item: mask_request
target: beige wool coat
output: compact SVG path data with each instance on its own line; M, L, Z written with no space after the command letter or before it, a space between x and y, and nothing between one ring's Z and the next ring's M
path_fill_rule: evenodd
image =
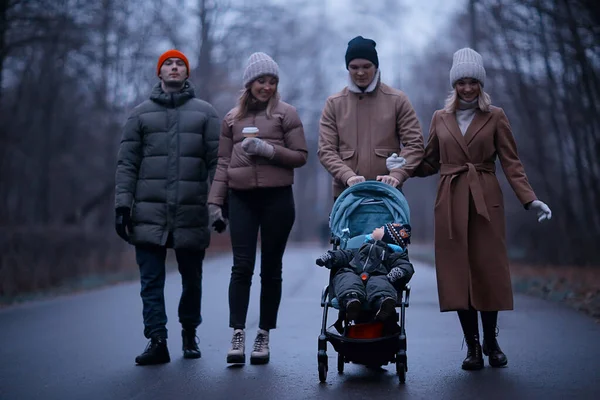
M512 310L513 306L513 297L505 238L505 217L503 195L495 173L496 159L498 159L508 181L520 202L524 205L536 199L518 155L516 145L509 122L503 110L492 106L490 112L483 112L478 109L464 136L459 129L455 114L440 110L434 112L424 158L413 176L425 176L440 173L434 211L435 262L440 311L466 310L471 305L475 310L486 311Z

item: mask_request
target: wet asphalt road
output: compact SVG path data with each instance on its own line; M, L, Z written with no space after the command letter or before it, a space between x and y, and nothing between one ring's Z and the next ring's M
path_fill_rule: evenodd
M406 385L400 385L391 364L376 372L359 365L346 364L344 375L337 375L336 354L329 345L329 373L325 385L318 382L316 355L322 310L318 302L328 273L313 264L325 247L289 247L284 262L284 291L278 328L271 333L271 363L263 366L230 367L224 362L232 331L228 327L227 289L232 255L219 256L207 260L204 271L203 322L199 330L202 354L201 360L184 360L180 354L181 338L176 316L180 282L178 273L168 274L166 292L171 363L162 366L140 367L134 365L134 358L147 345L143 335L138 283L129 283L86 293L18 306L0 311L0 400L46 399L249 399L390 399L600 399L600 324L566 307L524 296L515 296L516 311L499 314L500 342L509 359L508 368L467 372L459 368L465 353L457 317L452 313L439 314L434 269L415 261L416 273L412 282L411 306L407 311L408 371ZM256 332L258 317L258 276L256 272L248 321L248 348Z

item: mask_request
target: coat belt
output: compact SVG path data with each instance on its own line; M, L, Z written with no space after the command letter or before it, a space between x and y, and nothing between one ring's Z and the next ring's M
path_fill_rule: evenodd
M440 164L440 176L451 176L450 181L446 187L446 197L448 200L448 215L449 237L451 240L453 238L452 229L452 203L451 199L452 189L452 181L463 173L467 172L467 179L470 191L473 197L476 212L490 222L489 215L483 194L483 189L479 179L478 172L495 173L495 163L467 163L463 165L445 164Z

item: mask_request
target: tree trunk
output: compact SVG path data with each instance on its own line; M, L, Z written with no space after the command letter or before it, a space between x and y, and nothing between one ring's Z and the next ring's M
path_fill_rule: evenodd
M211 24L209 20L211 12L207 5L207 0L199 0L199 17L201 26L200 29L200 34L201 42L198 61L198 82L196 82L196 86L198 89L198 97L210 103L212 100L210 85L213 75L212 58L211 60L213 45L211 34Z

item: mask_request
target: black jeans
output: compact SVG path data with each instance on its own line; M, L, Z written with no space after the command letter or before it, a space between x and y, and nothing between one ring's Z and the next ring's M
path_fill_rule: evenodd
M167 319L165 307L164 290L166 269L165 264L167 247L147 245L136 246L136 259L140 270L141 286L141 295L143 306L144 335L148 338L156 336L167 338ZM179 321L184 329L196 329L202 320L201 316L202 268L206 250L175 249L175 253L182 280L182 291L178 311Z
M229 190L229 216L233 258L233 264L229 289L230 327L237 329L245 329L252 278L254 271L259 229L261 240L261 283L259 328L264 330L275 329L282 290L282 260L289 235L295 219L295 206L291 186L285 187L257 189L245 191Z

